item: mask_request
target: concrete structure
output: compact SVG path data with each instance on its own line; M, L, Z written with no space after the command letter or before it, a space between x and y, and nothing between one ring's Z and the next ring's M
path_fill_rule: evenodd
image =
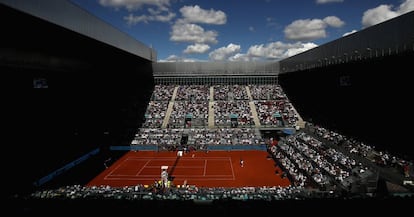
M30 190L33 181L62 166L62 162L69 162L97 148L104 150L113 145L129 145L142 120L155 83L201 83L206 84L225 83L229 84L242 83L279 83L305 121L314 122L383 147L401 151L405 155L413 155L410 146L411 137L409 116L412 110L410 102L413 85L411 81L412 61L414 57L414 11L283 60L272 62L225 62L165 63L157 62L156 51L95 17L67 1L44 0L40 1L20 0L0 0L0 23L3 28L0 43L0 68L4 87L7 91L4 103L8 119L3 122L6 126L5 153L19 153L20 163L12 168L5 168L4 174L14 179L6 179L6 194Z

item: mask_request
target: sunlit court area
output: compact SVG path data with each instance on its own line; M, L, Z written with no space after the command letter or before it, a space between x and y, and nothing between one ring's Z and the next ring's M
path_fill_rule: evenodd
M354 215L356 210L382 211L405 212L414 200L414 153L412 147L412 83L411 74L414 56L414 14L412 0L405 0L395 17L319 45L302 42L253 45L248 50L231 43L208 53L210 61L170 56L159 59L160 52L168 52L185 39L195 43L180 50L185 57L204 55L216 42L217 32L197 25L223 25L227 20L223 11L205 9L198 5L183 5L193 1L117 1L41 0L0 0L0 23L4 29L0 43L0 70L3 76L5 119L5 137L2 146L5 161L3 165L3 194L7 199L7 209L13 214L45 214L53 210L72 215L104 213L117 216L127 211L141 216L143 209L158 214L232 216L235 212L270 213L264 216L277 216L283 211L306 212L313 210L319 212L329 207L340 213ZM118 26L96 15L102 13L117 13L121 11L131 13L120 19L128 23L129 32L132 24L170 20L169 47L160 44L147 45L121 30ZM297 22L291 21L286 24L286 37L313 26L304 19ZM313 20L324 28L338 28L345 24L336 16ZM303 1L317 8L342 4L349 6L347 1ZM142 25L138 34L159 36L164 26L150 29ZM174 9L171 5L177 6L177 11L162 19L156 14ZM154 16L133 16L134 9ZM139 10L142 5L160 9ZM256 33L255 28L246 26L250 34ZM211 38L203 38L197 33L203 33ZM222 19L206 19L207 15ZM300 31L291 31L300 24ZM91 14L95 6L99 13ZM275 1L264 1L275 6ZM232 38L240 33L232 32Z
M162 167L166 167L168 174L170 183L167 184L171 187L193 186L202 187L254 187L289 186L290 182L288 178L283 176L282 171L275 163L271 156L265 151L209 151L211 152L195 151L184 153L179 157L178 152L131 151L118 160L90 182L86 185L91 186L96 186L107 185L116 187L142 185L146 186L147 188L156 187L157 183L161 182L161 175ZM243 165L239 162L243 159Z

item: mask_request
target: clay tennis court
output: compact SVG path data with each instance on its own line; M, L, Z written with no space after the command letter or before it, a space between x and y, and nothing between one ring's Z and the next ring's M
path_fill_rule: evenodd
M286 186L290 185L288 178L282 177L280 168L276 166L274 160L268 157L268 153L265 151L256 150L250 151L219 151L199 152L197 151L185 153L180 157L177 156L177 152L167 151L163 152L149 151L130 151L120 158L104 171L86 185L91 186L108 185L113 187L132 186L140 184L145 185L152 185L156 181L160 180L161 166L167 166L170 179L173 185L181 185L185 182L189 185L201 187L243 187L247 186L251 187L270 186ZM240 163L241 158L244 162L242 167Z

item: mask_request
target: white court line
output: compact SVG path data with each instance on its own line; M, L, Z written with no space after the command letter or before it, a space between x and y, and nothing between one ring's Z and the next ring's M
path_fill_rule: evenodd
M130 160L130 158L127 158L123 161L114 169L104 177L104 181L105 180L111 179L108 177L113 176L132 176L130 175L114 175L112 174L116 171L122 166L126 163L126 161ZM140 169L138 173L142 171L145 167L145 165L147 165L150 160L147 160L147 163ZM132 159L135 160L139 160L137 159ZM134 175L137 176L137 175L138 174Z
M223 178L218 177L214 178L199 177L185 176L184 176L174 177L175 182L177 180L184 180L190 178L191 180L210 181L232 181L235 179L223 177ZM150 181L154 180L154 176L150 176L152 177L145 177L139 178L141 177L131 178L126 178L122 177L116 178L116 177L104 179L107 181L113 180L130 181Z
M150 160L149 160L144 164L143 168L142 166L141 169L134 175L137 176L138 176L146 166L146 165L150 164L148 163L152 161Z
M152 159L156 160L169 159L174 159L175 161L176 157L128 157L127 159L135 160L136 159ZM205 159L224 159L227 157L198 157L196 156L195 158L189 157L181 157L181 160L195 160L200 159L198 160Z
M122 162L113 170L108 173L104 178L105 181L107 178L107 177L112 176L110 175L123 165L123 163L127 161L128 159L129 158L126 159Z
M232 171L233 180L235 180L235 176L234 171L231 160L231 157L228 158L228 159L230 162L231 171Z
M206 174L207 162L207 160L204 160L204 165L203 172L203 176L207 175Z
M194 180L235 180L234 169L231 162L231 157L209 157L205 158L191 159L180 159L186 161L199 161L204 160L204 166L180 166L175 168L190 169L194 169L203 168L203 175L173 175L177 178L185 177L190 178ZM140 158L136 157L128 158L121 162L117 167L104 177L104 180L151 180L157 175L139 175L143 169L148 168L157 168L160 166L146 166L152 161L159 161L175 159L175 157L163 158L158 158L154 159L153 157L144 157ZM224 161L228 160L230 164L231 170L231 175L212 175L206 176L207 164L208 160L215 161ZM145 164L132 178L131 175L122 175L121 174L115 175L112 174L129 160L146 160ZM224 178L229 176L232 178ZM131 178L125 178L129 176Z

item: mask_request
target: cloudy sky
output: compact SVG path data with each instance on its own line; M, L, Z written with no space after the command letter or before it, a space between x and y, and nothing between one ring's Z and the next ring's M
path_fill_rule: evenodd
M157 51L157 61L244 61L279 60L307 50L384 21L414 10L414 0L70 0L82 8Z

